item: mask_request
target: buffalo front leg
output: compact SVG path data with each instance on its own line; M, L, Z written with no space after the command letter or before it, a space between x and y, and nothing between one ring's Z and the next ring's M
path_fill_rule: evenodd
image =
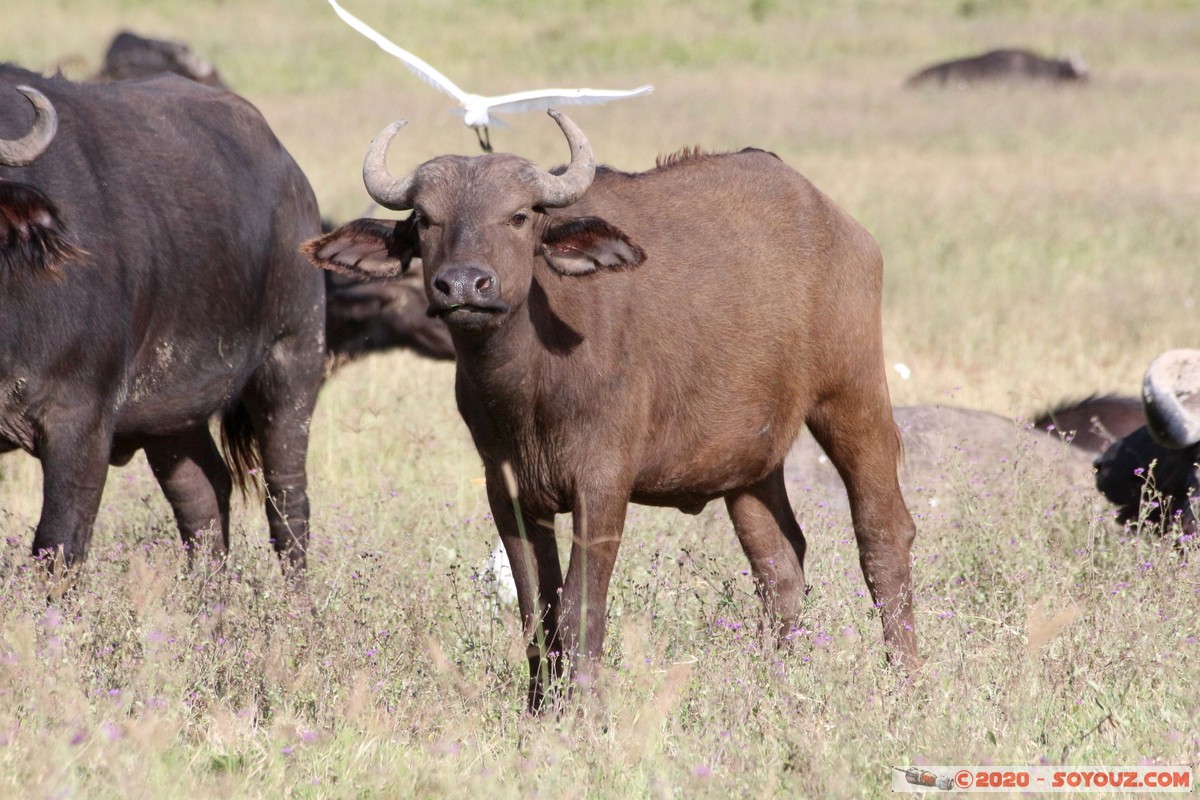
M85 559L106 478L112 447L111 427L96 417L86 416L47 421L37 451L43 474L43 501L40 518L35 532L32 551L35 558L46 558L51 572L76 565Z
M285 572L292 574L305 570L309 535L309 503L307 495L307 478L305 466L308 434L308 420L293 420L291 414L280 415L274 412L266 412L259 416L255 426L258 431L263 465L263 479L266 493L265 508L272 545L279 558Z
M560 676L562 660L556 655L560 648L558 641L559 594L563 581L554 529L553 515L533 513L514 500L502 475L488 471L487 485L490 508L507 555L516 589L530 672L527 702L529 712L537 712L542 708L552 683Z
M573 539L568 568L563 590L560 624L564 655L568 658L574 683L586 688L594 684L603 650L608 589L623 531L628 495L599 492L581 493L577 496L573 512Z
M769 621L778 637L783 640L798 623L805 596L805 582L803 568L806 545L805 538L792 510L786 491L783 470L781 465L759 482L727 495L725 501L739 541L750 563L758 595L762 601Z
M171 507L192 567L197 566L198 550L206 546L212 566L222 565L229 551L229 513L232 482L227 468L207 427L203 426L176 436L160 438L147 443L144 448L149 464Z
M863 387L861 391L848 391L819 406L807 419L810 429L839 472L847 491L862 570L875 605L880 609L889 659L902 661L909 669L919 668L921 662L917 651L911 593L911 549L915 536L915 528L899 488L897 472L901 453L901 441L886 393L886 386L881 376L877 384L885 388Z

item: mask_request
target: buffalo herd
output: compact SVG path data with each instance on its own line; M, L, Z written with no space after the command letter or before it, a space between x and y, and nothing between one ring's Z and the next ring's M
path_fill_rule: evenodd
M391 124L367 149L363 180L375 204L412 213L400 221L367 218L323 226L309 182L252 105L228 89L211 63L184 45L122 33L113 41L101 71L83 83L0 64L0 453L21 448L42 462L43 500L31 550L52 569L76 567L85 557L109 465L123 465L141 449L172 509L191 561L201 554L218 565L227 553L231 489L257 474L273 544L287 573L304 569L308 539L307 444L314 405L331 364L397 346L456 363L456 403L483 462L491 512L510 560L529 648L528 707L537 709L563 670L586 685L602 652L608 588L630 503L698 510L723 500L771 626L781 639L800 621L805 597L805 539L793 510L807 499L849 512L867 588L880 609L887 655L910 670L920 666L910 593L914 519L948 511L976 486L994 486L1016 452L1113 503L1119 520L1193 537L1198 529L1190 501L1200 488L1200 351L1169 351L1149 365L1141 399L1095 395L1019 421L951 406L891 407L884 370L881 325L882 259L876 241L832 200L769 151L680 152L637 174L597 166L588 139L570 119L552 111L571 153L568 165L549 173L512 154L434 158L398 179L386 167L387 150L404 122ZM987 79L1082 80L1082 64L1007 49L926 68L908 83L964 85ZM552 518L571 513L574 533L565 576L560 566ZM724 208L720 226L704 209ZM219 417L221 447L209 427Z

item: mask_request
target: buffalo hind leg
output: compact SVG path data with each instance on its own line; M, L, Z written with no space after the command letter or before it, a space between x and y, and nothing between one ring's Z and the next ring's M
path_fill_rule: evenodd
M875 385L852 388L818 406L807 419L810 430L838 470L847 491L862 570L875 605L881 610L885 643L890 661L900 660L909 669L919 669L911 594L911 547L915 537L915 528L900 491L897 473L901 452L901 444L884 383L882 377Z
M554 528L553 515L531 513L530 509L521 509L519 521L514 503L503 476L496 470L488 469L487 486L490 508L507 555L517 592L519 611L526 643L530 674L527 700L529 712L540 712L553 684L560 677L562 661L556 654L560 649L558 638L559 595L563 580Z
M220 567L227 556L229 544L229 514L232 483L227 467L206 425L176 436L157 438L147 443L144 448L150 466L172 508L182 541L187 550L189 565L195 568L200 549L207 549L212 567Z
M306 467L310 423L323 372L323 347L310 343L308 348L276 346L252 377L242 396L262 458L262 475L266 493L265 505L272 544L287 574L294 576L305 569L309 530L309 508Z
M728 494L725 501L741 546L750 563L758 593L771 626L782 641L796 625L801 613L805 595L805 582L803 568L806 545L804 536L791 507L786 491L783 469L780 465L758 483Z

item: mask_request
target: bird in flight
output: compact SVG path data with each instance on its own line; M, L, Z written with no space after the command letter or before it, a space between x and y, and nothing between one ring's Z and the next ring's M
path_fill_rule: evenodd
M465 92L448 78L421 58L395 44L340 6L336 0L328 0L341 19L361 34L376 43L381 49L399 59L419 78L456 100L462 111L464 123L476 132L480 145L486 153L492 151L488 130L492 113L506 113L545 109L564 104L602 104L613 100L648 94L653 91L653 86L646 85L630 90L609 90L548 88L489 97Z

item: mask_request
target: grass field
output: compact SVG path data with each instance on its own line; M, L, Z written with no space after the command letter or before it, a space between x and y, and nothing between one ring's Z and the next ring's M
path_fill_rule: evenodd
M314 534L307 596L285 593L257 504L238 505L229 580L215 587L187 574L169 510L142 459L111 473L89 560L75 595L52 607L27 554L41 499L38 463L18 453L0 461L0 797L887 797L892 764L1192 764L1200 762L1199 562L1155 537L1122 530L1086 498L1063 499L1052 476L1016 466L1003 492L966 485L953 515L918 508L914 574L923 672L910 682L887 666L847 522L820 502L797 506L809 540L810 615L792 653L777 653L756 634L760 610L725 511L713 507L698 516L634 507L613 584L602 695L559 718L532 720L523 713L526 661L513 610L497 605L477 575L494 538L476 454L452 404L453 367L398 353L355 362L331 377L318 406L309 461ZM347 0L347 7L475 92L500 93L544 85L657 86L652 97L571 111L604 163L636 170L687 144L722 150L751 144L773 150L840 202L880 239L887 268L884 315L887 359L911 367L909 380L890 372L894 402L963 404L1014 417L1092 391L1137 392L1148 361L1166 347L1200 346L1200 9L1183 0L740 1L728 2ZM476 153L475 140L442 98L341 23L324 1L44 0L0 13L0 60L87 77L118 28L187 41L217 63L227 81L260 107L307 173L328 216L349 220L369 203L359 173L368 140L396 116L411 120L391 156L396 171L443 152ZM906 91L902 78L930 61L1008 45L1082 54L1094 73L1087 86ZM523 114L493 133L493 143L550 167L567 157L560 132L544 115Z

